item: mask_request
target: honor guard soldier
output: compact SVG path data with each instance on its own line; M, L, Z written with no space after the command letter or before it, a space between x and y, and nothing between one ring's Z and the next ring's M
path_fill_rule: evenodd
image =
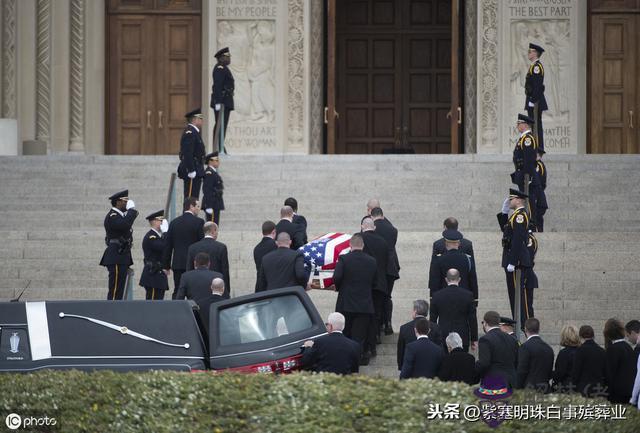
M538 288L538 279L534 269L535 265L535 259L538 249L538 242L533 232L534 227L531 224L528 231L527 246L531 262L531 266L523 269L522 279L524 277L524 286L525 294L523 302L526 300L524 307L526 316L521 316L524 318L534 317L533 300L534 290Z
M199 198L202 179L204 172L203 162L205 154L205 147L200 133L203 122L203 116L199 108L190 112L185 115L188 123L183 132L181 137L180 148L180 162L177 172L179 178L184 180L184 199L191 197Z
M113 195L109 199L112 205L112 208L105 218L104 223L106 234L105 240L106 246L100 265L107 267L109 274L109 288L107 298L109 300L119 300L123 299L127 276L129 267L133 264L131 252L132 238L132 226L138 214L133 201L128 199L128 190L124 190Z
M207 164L203 182L203 187L202 208L205 209L205 220L215 222L219 227L220 223L220 213L224 208L223 192L224 188L223 181L217 170L218 170L220 163L218 152L214 152L207 155L205 159Z
M536 170L537 153L538 147L537 142L531 131L532 119L525 115L519 114L516 127L520 134L513 152L513 160L515 171L511 176L513 183L517 185L520 191L524 191L525 175L529 174L529 208L527 210L531 216L534 213L537 205L537 199L539 195L540 184ZM535 214L531 221L535 224Z
M544 149L543 129L542 120L542 112L548 110L546 99L544 93L545 89L544 82L544 69L539 59L545 50L540 46L530 43L528 51L528 58L531 63L526 76L525 83L525 96L526 94L525 109L527 110L528 116L536 121L537 132L537 136L540 148ZM535 116L535 104L537 104L537 119Z
M162 261L165 245L165 240L163 235L168 229L168 223L164 218L164 211L160 210L147 216L151 229L147 232L143 239L142 245L144 256L144 266L140 280L139 285L146 289L146 300L163 300L165 292L168 288L168 283L167 276L164 270Z
M535 231L539 232L543 232L544 228L544 216L548 208L546 196L547 174L547 170L546 166L542 160L543 155L546 153L542 148L538 148L537 153L536 171L540 187L538 191L538 197L536 201Z
M234 78L228 66L231 62L231 58L229 48L225 47L217 52L215 56L218 61L213 70L213 82L210 106L216 111L214 133L219 130L218 125L220 113L223 113L224 119L223 129L225 138L229 121L230 113L234 108L234 95L235 85ZM222 142L219 145L221 149L225 149ZM216 142L214 137L213 143Z
M520 290L525 293L521 304L522 324L528 317L525 305L530 305L526 297L526 293L523 289L527 273L527 268L531 267L532 263L528 246L528 238L529 216L525 208L525 201L528 196L519 190L510 189L510 193L508 199L504 202L502 210L497 216L503 235L502 244L503 248L502 261L502 266L505 270L508 292L512 315L514 315L514 310L516 279L516 268L521 268ZM514 211L510 217L508 214L510 209Z
M460 280L459 287L467 289L472 292L475 306L477 306L478 298L478 288L476 271L474 259L472 256L466 254L460 250L460 242L463 238L461 233L456 230L448 229L443 231L442 235L445 241L446 252L442 254L437 254L432 257L429 274L429 280L430 298L433 298L436 292L447 287L446 275L449 269L457 269L460 275Z

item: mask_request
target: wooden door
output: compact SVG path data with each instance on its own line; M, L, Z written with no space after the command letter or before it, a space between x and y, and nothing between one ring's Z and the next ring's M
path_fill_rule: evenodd
M184 113L201 106L201 48L200 0L110 0L108 4L107 93L107 108L108 118L106 154L178 154L180 137L185 125Z

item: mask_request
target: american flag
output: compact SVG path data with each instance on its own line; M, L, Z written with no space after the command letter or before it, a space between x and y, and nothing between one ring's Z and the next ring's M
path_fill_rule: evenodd
M350 243L351 235L340 233L329 233L315 239L299 248L304 256L305 268L308 272L313 274L311 278L319 279L321 288L327 288L333 285L333 274L339 255L348 253L350 250Z

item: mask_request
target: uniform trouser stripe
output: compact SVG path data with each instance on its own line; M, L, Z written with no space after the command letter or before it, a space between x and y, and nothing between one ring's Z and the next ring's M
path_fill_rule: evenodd
M152 295L151 300L154 300L155 298L155 288L152 288Z
M119 265L116 264L115 267L115 275L113 291L112 298L113 299L115 300L116 293L118 285L118 271Z
M191 197L192 191L193 179L190 179L189 183L188 196L189 197Z
M526 319L528 319L530 318L528 306L527 292L525 288L523 291L524 295L524 305L525 307Z

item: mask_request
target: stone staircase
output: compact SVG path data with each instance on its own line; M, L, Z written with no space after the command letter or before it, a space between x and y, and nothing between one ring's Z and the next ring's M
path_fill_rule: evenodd
M228 210L223 212L219 240L227 244L230 253L232 295L252 293L256 275L251 251L261 237L260 224L267 219L277 221L281 204L288 195L298 198L301 213L307 217L309 238L332 231L357 232L367 199L378 196L386 215L399 230L398 251L402 271L394 290L394 330L410 319L412 300L427 297L426 284L431 243L440 236L442 220L451 215L459 218L461 231L474 242L480 287L479 317L489 309L509 314L504 274L500 267L501 235L495 217L508 190L511 165L508 156L463 155L379 156L231 156L222 160L221 172L226 184L225 200ZM142 260L141 240L148 227L144 216L164 206L170 174L176 165L175 157L111 156L0 157L0 300L12 299L29 281L31 285L22 299L105 299L107 271L98 264L104 248L103 219L110 206L106 197L127 187L141 214L136 223L134 235L134 268L139 279ZM611 156L546 156L549 174L548 199L551 208L545 221L546 232L538 236L540 248L535 266L541 285L535 296L535 314L542 321L542 336L557 348L560 328L566 324L591 324L599 335L606 319L615 316L625 321L640 317L638 297L640 282L640 206L640 155ZM397 376L395 335L386 338L365 373ZM334 308L336 293L312 291L311 296L324 317ZM136 286L135 298L143 298L145 290Z

